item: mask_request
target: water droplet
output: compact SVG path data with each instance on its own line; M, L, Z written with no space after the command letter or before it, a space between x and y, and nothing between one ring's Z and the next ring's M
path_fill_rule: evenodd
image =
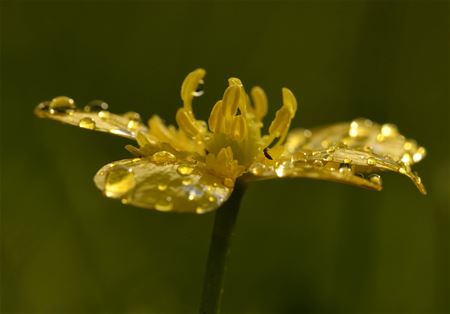
M165 212L170 211L173 209L173 205L172 198L168 196L169 197L166 197L157 201L155 205L155 208L156 210Z
M108 119L110 116L110 112L105 110L102 110L98 112L98 116L102 119Z
M82 118L79 122L79 127L92 130L96 128L95 127L96 125L94 120L88 117L84 117L86 118Z
M234 186L234 180L230 178L224 178L223 183L225 186L230 187L230 188Z
M202 80L200 80L198 85L195 91L192 92L192 94L194 97L198 97L203 95L204 93L204 81Z
M344 164L349 164L353 161L351 159L345 158L343 161Z
M44 101L46 102L42 102L38 104L37 109L38 110L46 111L49 110L50 104L50 102L48 101Z
M405 153L405 155L404 153L401 159L401 163L402 162L405 164L411 164L413 159L413 158L409 153Z
M347 175L349 175L353 173L351 166L347 163L344 163L339 166L339 173Z
M368 177L370 182L375 184L380 185L382 184L382 179L380 175L376 174L372 174Z
M105 194L109 197L117 198L125 194L129 191L134 188L136 183L135 178L133 172L131 168L129 169L123 166L116 166L109 170L105 180Z
M167 184L160 183L159 185L158 183L158 190L161 191L165 191L167 188Z
M394 137L394 136L398 135L398 131L396 126L392 124L383 124L381 127L381 135L386 138Z
M326 155L323 156L323 160L327 162L334 160L333 159L331 155L326 154Z
M132 111L130 111L125 113L124 112L123 117L130 119L139 120L141 120L140 114L136 112Z
M276 173L278 177L282 177L285 176L286 172L286 165L282 164L278 166L275 170Z
M201 207L197 207L196 209L196 213L199 214L207 213L206 212L207 210Z
M190 178L186 178L182 180L182 185L187 186L191 184L192 184L193 180Z
M334 146L331 147L327 149L327 153L331 154L335 152L336 151L336 147Z
M212 203L216 202L217 200L215 196L211 195L208 197L208 201Z
M367 164L370 165L375 165L376 163L376 159L372 157L369 157L367 160Z
M177 172L181 175L189 175L193 173L194 168L188 165L180 165L179 167L178 165Z
M107 103L101 100L94 100L90 102L84 107L84 111L87 112L98 112L108 110L108 106L109 107Z
M418 162L423 159L426 155L426 151L424 147L419 147L416 152L415 152L413 156L413 160L414 162Z
M319 168L323 167L324 165L323 161L319 160L314 160L313 165L314 167Z
M398 169L399 173L404 174L408 173L407 172L407 171L405 167L401 167Z
M161 164L174 163L176 160L176 156L173 154L167 151L161 151L154 153L151 158L153 162L154 162L157 164Z
M50 114L66 113L71 110L72 110L76 109L74 100L68 97L64 96L58 96L60 97L53 98L49 104Z
M258 176L263 174L265 169L265 168L264 164L257 162L252 165L249 170L252 174Z

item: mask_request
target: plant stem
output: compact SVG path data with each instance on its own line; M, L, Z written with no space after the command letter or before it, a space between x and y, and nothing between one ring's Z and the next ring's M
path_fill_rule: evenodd
M212 232L210 245L204 280L203 289L199 311L200 314L216 314L220 312L220 307L223 290L223 280L226 267L226 263L234 228L240 205L241 200L246 188L245 183L237 181L230 197L217 211L215 215L214 227Z

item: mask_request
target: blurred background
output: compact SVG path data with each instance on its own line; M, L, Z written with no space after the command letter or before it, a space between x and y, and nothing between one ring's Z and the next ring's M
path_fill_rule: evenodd
M333 183L305 180L259 182L251 185L243 201L227 269L223 313L446 313L450 312L449 155L449 58L449 1L388 1L265 2L239 1L231 3L116 1L69 1L1 1L1 312L6 313L193 313L197 311L214 213L201 216L167 214L126 206L102 196L91 181L97 169L109 162L130 156L123 148L129 141L36 118L32 110L41 101L65 94L82 106L92 99L104 99L115 113L134 110L147 117L156 112L171 124L180 102L179 89L185 74L200 66L207 70L205 95L196 100L195 110L205 119L214 102L222 96L228 76L240 77L246 86L263 85L272 105L267 121L281 103L281 87L288 86L299 98L299 110L293 125L307 127L364 117L397 124L401 132L428 148L428 157L416 167L430 193L424 198L405 176L384 174L385 190L379 193Z

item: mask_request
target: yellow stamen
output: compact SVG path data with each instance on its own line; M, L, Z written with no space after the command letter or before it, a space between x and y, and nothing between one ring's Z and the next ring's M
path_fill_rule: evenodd
M247 137L248 130L247 129L246 119L241 115L237 116L236 115L233 119L232 128L231 126L232 135L237 141L241 141Z
M206 73L204 69L199 68L188 74L184 81L183 81L181 89L181 97L183 101L184 106L186 110L192 112L192 100L194 96L193 92L194 93L200 83L203 79Z
M185 133L191 137L196 137L202 130L199 126L192 113L185 110L187 109L184 108L180 108L177 112L176 116L176 120L179 126Z
M255 117L258 121L261 121L263 117L267 114L268 108L268 103L267 98L262 88L258 87L253 87L251 91L251 95L254 107L254 111Z

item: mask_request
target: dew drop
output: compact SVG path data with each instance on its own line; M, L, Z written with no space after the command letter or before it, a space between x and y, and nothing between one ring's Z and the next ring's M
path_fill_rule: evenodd
M349 164L353 161L351 159L345 158L343 161L344 164Z
M165 191L167 188L167 184L160 183L159 185L158 183L158 190L161 191Z
M170 197L166 197L162 199L161 199L156 202L155 207L156 210L165 212L170 211L173 209L173 205L172 198Z
M96 128L95 127L96 125L94 120L88 117L84 117L86 118L82 118L79 122L79 127L92 130Z
M99 118L104 119L104 120L109 118L110 116L110 112L106 110L102 110L97 113L99 114L97 114Z
M375 165L376 163L376 159L372 157L369 157L366 162L367 162L368 165Z
M264 164L257 162L252 165L249 170L252 174L258 176L263 174L265 169L265 168Z
M105 192L106 196L116 198L122 196L135 187L136 183L135 181L135 177L131 168L127 168L122 166L115 166L114 168L110 169L106 177L105 182Z
M401 167L398 169L399 173L404 174L408 173L407 172L407 171L405 167Z
M198 85L195 91L192 92L192 94L194 97L198 97L203 95L204 93L204 81L202 80L200 80Z
M177 172L181 175L186 176L192 174L194 168L188 165L180 165L179 167L178 165Z
M409 153L405 153L405 155L404 153L401 159L401 163L402 162L405 164L411 164L413 159L413 158Z
M375 184L380 185L382 184L382 179L380 175L376 174L372 174L368 177L370 182Z
M347 175L349 175L353 173L351 166L347 163L344 163L339 166L339 173Z
M49 104L50 113L53 114L67 113L68 111L76 109L74 100L68 97L64 96L58 96L60 97L53 98Z
M167 151L161 151L154 153L151 158L153 162L159 164L174 163L176 160L176 156L173 154Z
M182 185L187 186L191 184L192 184L193 180L189 178L186 178L182 180Z
M101 100L94 100L90 102L84 107L84 111L87 112L98 112L108 110L108 106L109 107L107 103Z
M224 178L223 183L225 186L230 187L230 188L234 186L234 180L230 178Z
M385 138L390 138L395 136L398 135L398 131L396 126L392 124L383 124L381 128L381 135Z
M196 209L196 213L198 214L202 214L206 213L207 210L206 209L201 207L197 207Z
M217 200L215 196L211 195L208 197L208 201L212 203L216 202Z
M313 165L314 167L319 168L323 167L324 166L324 162L320 160L314 160Z

